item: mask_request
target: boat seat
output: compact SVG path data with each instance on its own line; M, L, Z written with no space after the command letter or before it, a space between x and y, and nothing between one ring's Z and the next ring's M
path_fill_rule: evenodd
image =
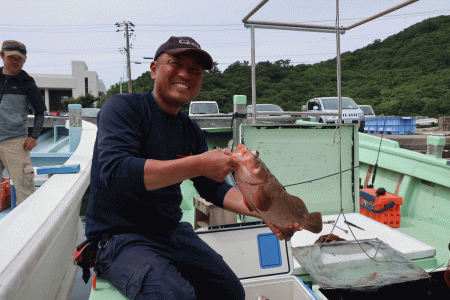
M96 289L91 289L89 300L106 300L104 299L113 300L128 300L128 298L115 288L106 278L99 276L97 276L96 283Z

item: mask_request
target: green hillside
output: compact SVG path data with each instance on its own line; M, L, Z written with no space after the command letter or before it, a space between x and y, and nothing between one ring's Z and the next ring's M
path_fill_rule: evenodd
M353 98L358 104L367 104L372 106L377 114L404 116L427 115L431 117L450 116L450 16L439 16L416 24L384 40L375 40L372 44L352 52L342 53L342 95ZM294 65L287 59L274 62L261 62L256 65L256 77L257 103L276 103L286 110L300 110L309 98L323 96L337 96L336 59L329 60L312 65ZM232 95L246 95L251 102L251 73L249 61L237 61L221 72L218 68L205 72L203 80L203 88L196 100L216 100L224 113L232 111ZM150 77L151 73L147 72L133 81L133 92L143 92L153 89L153 82ZM119 87L117 83L108 92L108 96L118 93Z

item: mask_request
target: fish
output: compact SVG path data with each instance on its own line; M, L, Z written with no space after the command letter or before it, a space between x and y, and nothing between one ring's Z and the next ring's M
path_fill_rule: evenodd
M320 233L322 230L322 214L319 212L309 213L307 208L303 200L296 196L288 194L284 187L270 171L260 158L258 151L250 151L244 144L239 144L232 153L232 157L238 164L234 174L235 179L240 191L243 195L245 204L250 211L256 211L265 222L273 225L285 235L292 231L289 227L297 223L304 229L314 233Z
M341 238L338 236L331 233L330 234L322 235L316 240L314 244L321 244L325 242L328 243L330 243L334 241L346 241L345 239Z

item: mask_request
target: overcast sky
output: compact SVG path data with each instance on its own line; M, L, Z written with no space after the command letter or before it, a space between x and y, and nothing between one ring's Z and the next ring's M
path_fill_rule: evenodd
M131 21L135 26L132 38L131 61L144 63L131 65L132 80L149 70L149 61L142 57L152 57L159 46L171 36L191 36L214 58L222 72L231 62L251 60L250 30L244 27L242 20L261 0L157 0L99 0L79 0L75 1L53 0L20 0L3 2L0 23L1 40L13 39L23 42L27 48L29 56L23 68L30 73L53 74L71 74L71 60L85 61L90 71L96 71L108 89L122 78L126 79L126 56L119 51L125 47L124 32L117 32L116 22ZM275 61L281 59L290 59L293 64L310 64L336 57L336 34L256 29L256 61ZM347 31L341 38L341 53L362 48L377 39L381 40L425 19L450 14L450 0L421 0L385 16ZM336 17L336 0L270 0L249 20L290 22L326 25L334 25ZM339 0L340 26L348 26L407 0Z

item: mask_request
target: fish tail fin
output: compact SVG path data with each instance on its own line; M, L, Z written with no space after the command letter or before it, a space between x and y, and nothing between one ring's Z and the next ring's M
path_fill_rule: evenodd
M315 212L309 214L305 223L304 228L305 229L311 232L316 233L320 233L322 230L323 223L322 220L322 214L319 212Z

